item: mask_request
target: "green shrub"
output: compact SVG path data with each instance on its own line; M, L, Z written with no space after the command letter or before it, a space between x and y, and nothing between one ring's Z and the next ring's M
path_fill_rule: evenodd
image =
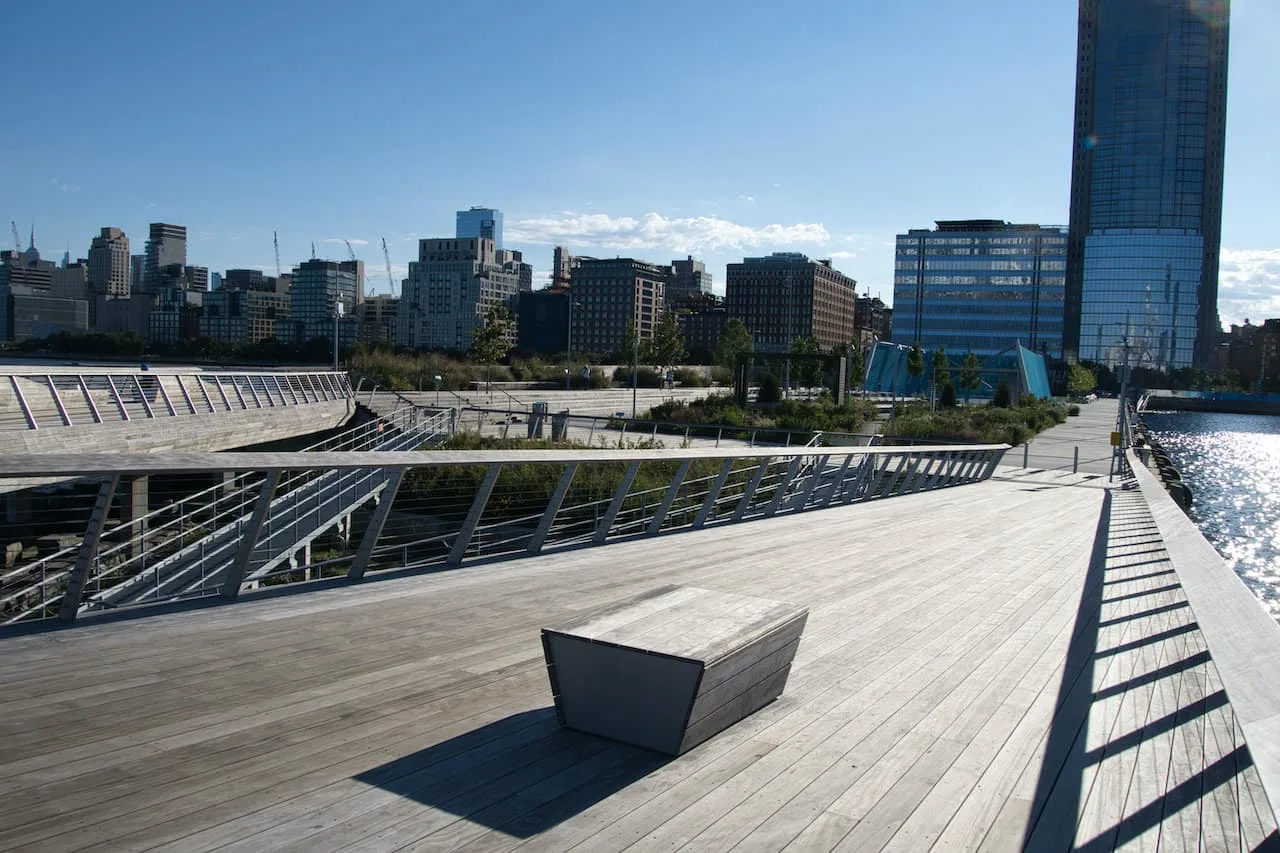
M1006 381L1002 379L999 383L994 394L991 405L995 407L1009 409L1012 404L1012 392L1010 387Z
M729 368L717 365L711 368L710 377L713 383L724 386L728 386L733 384L733 371Z
M640 367L636 373L636 387L651 388L663 388L662 376L655 369L648 367ZM614 372L613 378L615 382L619 382L628 387L632 386L632 376L633 372L630 367L617 367Z
M949 382L943 384L939 399L939 404L944 408L955 408L958 404L957 393L954 386Z
M1080 406L1073 404L1067 407L1067 416L1078 416L1080 413Z
M687 387L708 387L709 381L702 371L690 368L677 368L674 372L674 379L681 385Z
M757 402L763 404L771 404L780 402L782 398L782 392L781 385L777 377L770 373L766 373L760 378L757 396Z

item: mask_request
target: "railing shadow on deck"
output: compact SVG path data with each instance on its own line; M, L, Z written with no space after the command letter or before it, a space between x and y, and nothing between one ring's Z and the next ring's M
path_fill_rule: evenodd
M516 714L357 774L354 779L488 828L520 838L532 837L578 814L660 768L669 758L654 752L561 728L551 706ZM407 817L406 823L420 822L424 815Z
M1188 641L1200 634L1173 569L1142 570L1158 562L1169 567L1168 558L1133 561L1124 541L1155 528L1149 513L1131 509L1140 498L1137 492L1107 492L1101 509L1089 563L1022 843L1023 850L1103 851L1118 848L1160 828L1185 809L1194 814L1194 831L1203 832L1199 814L1203 802L1223 785L1233 786L1231 800L1239 811L1253 806L1242 801L1248 787L1242 776L1254 766L1247 747L1238 738L1225 748L1211 749L1210 715L1232 715L1226 692L1209 671L1213 661L1203 645ZM1165 776L1156 780L1161 794L1143 801L1134 798L1140 766L1132 769L1135 781L1125 780L1126 800L1120 811L1123 817L1099 833L1082 827L1082 815L1100 782L1092 771L1107 772L1099 765L1129 750L1152 749L1154 741L1171 737L1190 741L1201 738L1206 748L1187 778L1177 777L1172 760ZM1126 731L1113 717L1102 745L1097 731L1090 739L1090 722L1097 723L1096 704L1119 701L1150 701L1138 724ZM1137 664L1118 680L1106 678L1096 687L1097 670L1114 657L1157 648L1161 648L1154 667ZM1239 817L1227 831L1237 837L1221 840L1249 849L1280 850L1280 837L1274 830L1251 843ZM1137 632L1122 632L1121 641L1103 649L1104 632L1127 624ZM1180 599L1143 608L1140 598L1179 595ZM1115 584L1150 583L1140 592L1115 593ZM1138 608L1103 619L1106 604ZM1178 699L1158 709L1153 697L1162 691ZM1192 839L1161 839L1172 847ZM1159 624L1145 620L1178 614ZM1124 695L1147 688L1143 694Z

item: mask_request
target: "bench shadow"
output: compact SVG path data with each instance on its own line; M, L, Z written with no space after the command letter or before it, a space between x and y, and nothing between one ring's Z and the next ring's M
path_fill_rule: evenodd
M352 778L513 837L530 838L582 812L658 769L671 759L667 756L560 727L554 708L548 707L515 714L442 742L369 769Z

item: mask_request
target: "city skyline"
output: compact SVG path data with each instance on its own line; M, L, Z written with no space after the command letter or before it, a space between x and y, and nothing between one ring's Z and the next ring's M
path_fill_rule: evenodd
M191 262L217 270L252 267L275 273L271 234L278 230L285 271L311 255L346 260L345 238L367 264L370 293L386 293L380 239L388 238L397 285L416 255L418 238L453 235L455 211L487 205L505 212L505 244L526 254L539 287L547 283L554 243L583 255L628 256L659 263L690 254L705 261L721 294L727 263L779 250L829 258L864 291L892 300L894 234L941 219L985 217L1065 225L1068 219L1077 7L1075 0L1046 3L1033 19L1010 0L964 9L940 1L901 8L838 8L780 33L768 10L711 5L694 14L673 3L631 10L557 3L558 16L498 3L492 10L530 45L561 39L565 50L495 60L480 79L467 72L465 40L443 39L430 56L403 48L424 28L444 34L466 25L463 11L394 4L368 17L397 23L348 33L337 7L301 18L270 8L182 9L167 17L73 2L56 10L24 9L28 32L55 34L73 20L102 37L53 61L36 39L17 42L2 60L19 110L56 121L58 104L84 112L82 133L0 138L0 159L23 167L0 174L0 216L31 227L44 257L83 256L101 227L119 227L141 248L150 221L186 224ZM1280 183L1267 149L1280 128L1274 105L1280 66L1266 49L1280 31L1280 9L1259 0L1235 0L1233 18L1219 311L1225 324L1280 315L1280 235L1269 220L1269 192ZM268 50L251 71L188 61L190 31L212 46L247 32L273 31L301 39L341 38L361 63ZM129 90L155 85L147 120L98 102L94 87L105 74ZM142 32L156 51L107 51L113 34ZM632 117L650 116L657 132L637 132ZM573 19L569 33L551 22ZM173 74L152 75L167 62Z

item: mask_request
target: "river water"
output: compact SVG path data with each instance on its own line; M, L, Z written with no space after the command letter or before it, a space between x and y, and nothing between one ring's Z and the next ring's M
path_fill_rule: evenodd
M1271 612L1280 620L1280 416L1147 412L1143 417L1157 441L1161 443L1193 492L1193 503L1190 515L1204 535Z

